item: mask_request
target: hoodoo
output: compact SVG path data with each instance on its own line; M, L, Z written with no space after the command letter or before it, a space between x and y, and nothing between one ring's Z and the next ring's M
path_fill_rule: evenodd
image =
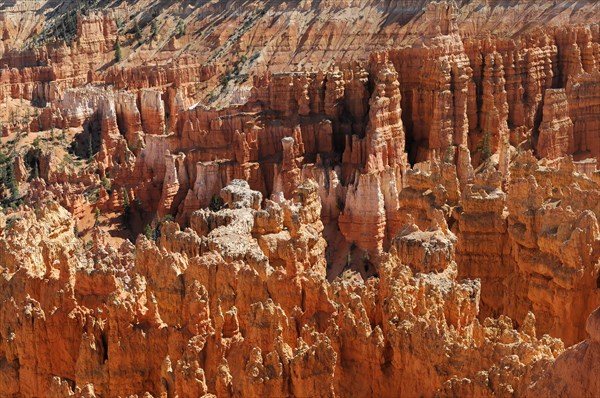
M212 1L194 2L143 0L137 2L16 0L0 3L0 398L53 397L509 397L600 397L600 209L600 26L597 20L600 4L591 0L534 1L528 0L392 0Z

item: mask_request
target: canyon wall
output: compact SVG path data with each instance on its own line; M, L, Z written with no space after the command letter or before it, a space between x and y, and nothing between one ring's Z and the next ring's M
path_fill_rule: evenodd
M600 175L596 168L600 147L600 30L593 19L600 7L592 1L537 2L525 1L301 1L294 4L232 1L197 4L143 1L102 10L76 10L55 2L0 4L0 117L2 141L0 206L0 392L10 397L198 396L500 396L599 395L592 365L598 346L600 235ZM73 36L65 39L55 27L73 23Z

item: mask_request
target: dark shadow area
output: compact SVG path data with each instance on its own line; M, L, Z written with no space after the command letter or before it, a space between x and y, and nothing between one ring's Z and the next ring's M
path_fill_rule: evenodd
M540 102L538 105L534 118L534 125L532 131L531 144L533 149L537 148L537 144L539 137L539 129L541 125L543 117L543 105L545 100L545 96Z
M90 159L99 151L101 144L101 124L100 115L97 113L83 123L83 131L75 135L74 139L71 144L69 151L72 154L83 159Z
M401 116L405 131L405 151L407 154L410 165L413 166L416 162L418 151L418 143L415 139L414 134L414 123L412 117L412 111L413 95L412 91L405 91L401 93L402 96L401 100L402 112Z
M0 4L0 11L3 11L15 6L17 2L15 1L17 0L5 0L1 3Z
M31 181L32 179L40 177L40 170L39 161L41 154L40 148L32 147L26 154L24 158L24 162L27 167L32 171L29 176L28 181Z

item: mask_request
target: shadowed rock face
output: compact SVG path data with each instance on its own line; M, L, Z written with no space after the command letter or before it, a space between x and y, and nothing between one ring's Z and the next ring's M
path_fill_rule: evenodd
M19 1L0 5L0 274L0 397L46 397L177 396L181 397L298 396L598 396L598 309L600 305L600 176L595 164L600 153L600 31L595 21L599 6L593 1L342 1L157 3L145 0L128 5L82 4Z

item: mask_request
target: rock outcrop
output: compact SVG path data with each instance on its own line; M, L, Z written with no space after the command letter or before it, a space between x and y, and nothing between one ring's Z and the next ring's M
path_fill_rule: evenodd
M574 153L573 128L573 123L569 116L569 107L566 94L564 90L560 90L548 89L545 94L542 124L540 125L539 134L536 151L541 158L555 159Z
M592 1L533 2L528 0L467 2L373 0L274 2L137 2L118 5L43 0L0 4L0 397L215 396L596 396L600 392L593 362L597 360L600 293L600 178L596 160L600 155L600 29L594 21L600 6Z
M534 385L530 396L543 396L553 394L557 391L570 396L593 397L600 391L596 370L593 364L596 363L599 347L598 324L599 310L596 310L587 318L586 329L588 336L586 340L578 344L571 347L562 354L556 358L556 360L538 381Z
M486 183L473 184L463 202L463 212L459 218L459 240L457 256L461 265L459 274L465 277L482 277L482 300L485 314L507 314L517 320L523 319L530 310L541 316L538 331L559 336L569 345L585 338L585 326L581 320L575 328L567 319L582 319L597 307L597 271L595 267L599 258L597 210L597 183L583 176L574 174L573 162L563 161L558 171L540 167L533 158L523 155L516 160L511 170L511 178L507 193L502 190L500 175L490 176Z
M4 249L0 264L8 275L3 284L3 319L13 319L3 325L2 390L17 395L45 395L48 390L59 396L92 392L97 395L142 394L196 396L210 393L264 395L397 394L464 392L524 391L538 364L552 359L562 351L561 342L546 337L538 341L532 328L515 331L508 319L476 321L480 285L474 281L456 282L456 266L447 256L452 253L452 241L440 237L400 238L414 250L445 252L430 263L441 273L419 274L399 261L410 253L403 249L400 257L391 254L380 264L378 283L364 282L350 274L330 285L324 279L322 224L319 220L319 203L314 182L299 186L294 201L260 207L261 194L250 190L246 182L235 181L220 192L226 208L218 211L200 210L192 215L191 228L181 232L176 224L164 223L158 243L139 237L135 249L127 243L117 250L103 244L100 236L89 250L78 246L67 211L51 203L37 212L24 208L21 219L10 222L0 243L23 261L10 262ZM23 257L16 239L28 239L42 261ZM434 360L440 369L423 382L419 375ZM34 223L54 226L51 234L28 226ZM368 385L355 376L357 372L371 375ZM460 359L474 358L467 367ZM58 362L57 349L66 355ZM84 256L69 256L82 249ZM46 303L48 295L59 301ZM60 340L54 334L60 324ZM425 333L434 324L436 332ZM504 361L511 365L497 368Z

